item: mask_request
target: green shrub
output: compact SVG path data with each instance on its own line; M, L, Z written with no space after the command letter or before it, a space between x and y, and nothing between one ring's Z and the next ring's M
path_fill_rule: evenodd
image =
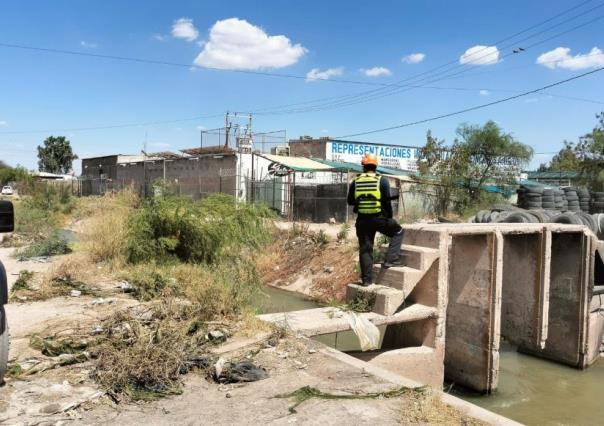
M267 229L265 219L271 215L270 210L260 205L235 204L234 198L223 194L217 194L200 201L179 197L157 197L147 201L143 207L133 215L129 222L129 227L125 248L127 260L131 263L148 262L152 261L163 262L175 259L186 262L213 264L229 249L238 250L244 247L258 247L269 240L270 234Z
M61 237L58 233L55 232L48 238L34 243L17 252L17 257L27 258L43 256L51 256L70 253L71 249L67 241Z

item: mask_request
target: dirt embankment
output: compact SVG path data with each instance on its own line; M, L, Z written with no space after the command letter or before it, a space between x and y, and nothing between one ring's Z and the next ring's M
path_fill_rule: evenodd
M328 233L322 230L312 231L306 228L280 229L278 239L266 249L258 258L259 272L266 284L301 294L326 303L343 301L345 297L346 285L358 279L358 273L355 269L357 261L357 252L356 243L347 236L339 238L330 236L333 232Z

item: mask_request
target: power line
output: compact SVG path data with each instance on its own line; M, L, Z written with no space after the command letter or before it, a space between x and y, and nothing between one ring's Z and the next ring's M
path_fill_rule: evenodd
M432 72L430 70L394 83L389 84L385 87L347 95L339 97L333 97L333 101L327 103L279 112L283 114L315 112L327 109L332 109L359 104L399 93L408 91L413 89L415 85L431 78L433 78L425 84L429 84L461 74L470 70L470 68L466 68L456 73L447 75L434 79L437 75L450 72L458 68L463 68L472 63L457 65L447 70L442 71L432 76L423 78L410 84L401 85L403 82L415 79L421 75ZM604 2L594 7L556 24L529 36L525 37L520 41L525 41L559 26L565 24L594 10L604 6ZM543 43L561 35L580 28L604 17L603 15L558 34L535 43L525 48L526 50L535 46ZM546 23L557 17L574 10L589 2L584 2L579 5L560 13L554 17L550 18L516 34L521 34ZM517 45L518 41L501 48L503 49ZM494 43L496 44L514 37L510 36ZM491 54L489 53L473 60L476 61ZM479 51L475 52L467 57L469 57L487 48L484 48ZM515 53L511 52L500 59L502 59ZM456 63L457 60L448 63ZM432 69L435 70L443 66Z
M85 131L104 130L121 128L149 126L165 124L171 124L180 122L195 121L202 119L221 117L225 114L212 114L214 115L209 115L178 119L168 120L152 121L137 123L133 123L110 125L97 126L73 128L51 129L27 131L16 131L0 132L0 135L6 135L40 133L74 132L81 131Z
M604 66L587 72L551 84L516 95L494 101L489 103L483 104L449 113L444 114L424 119L383 128L335 137L338 139L353 137L377 133L411 126L454 116L499 104L542 91L557 86L579 79L604 70Z

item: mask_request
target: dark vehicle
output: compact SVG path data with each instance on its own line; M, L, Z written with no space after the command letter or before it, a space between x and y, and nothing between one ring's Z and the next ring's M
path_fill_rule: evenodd
M0 260L0 384L3 383L4 376L6 372L8 359L9 345L9 336L8 327L4 305L8 302L8 287L6 271ZM11 202L0 200L0 233L12 232L14 229L14 210Z

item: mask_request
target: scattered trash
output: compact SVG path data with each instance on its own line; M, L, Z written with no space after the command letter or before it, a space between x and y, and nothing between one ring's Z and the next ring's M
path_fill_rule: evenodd
M70 295L72 297L80 297L82 294L83 293L79 290L71 290Z
M118 283L116 287L117 288L121 290L125 293L129 293L133 292L135 288L134 287L133 285L126 281L122 281Z
M230 398L233 396L231 394L227 392L225 395L226 398Z
M333 273L335 269L333 266L329 266L324 268L324 272L329 273Z
M103 333L104 331L103 327L96 325L92 330L90 334L94 336L95 335L99 335Z
M226 360L222 357L220 357L217 361L214 366L214 375L216 380L219 380L222 374L223 369L226 362Z
M111 304L116 303L116 300L114 299L110 299L98 298L92 301L92 305L98 305Z
M365 318L351 311L346 312L346 317L351 327L353 332L357 335L362 351L377 349L379 348L380 333L378 328L375 325Z
M308 353L311 354L317 353L317 350L315 349L310 349L309 348Z
M265 369L258 367L254 363L247 361L234 364L226 371L225 377L227 382L250 382L262 380L268 378L268 374Z

